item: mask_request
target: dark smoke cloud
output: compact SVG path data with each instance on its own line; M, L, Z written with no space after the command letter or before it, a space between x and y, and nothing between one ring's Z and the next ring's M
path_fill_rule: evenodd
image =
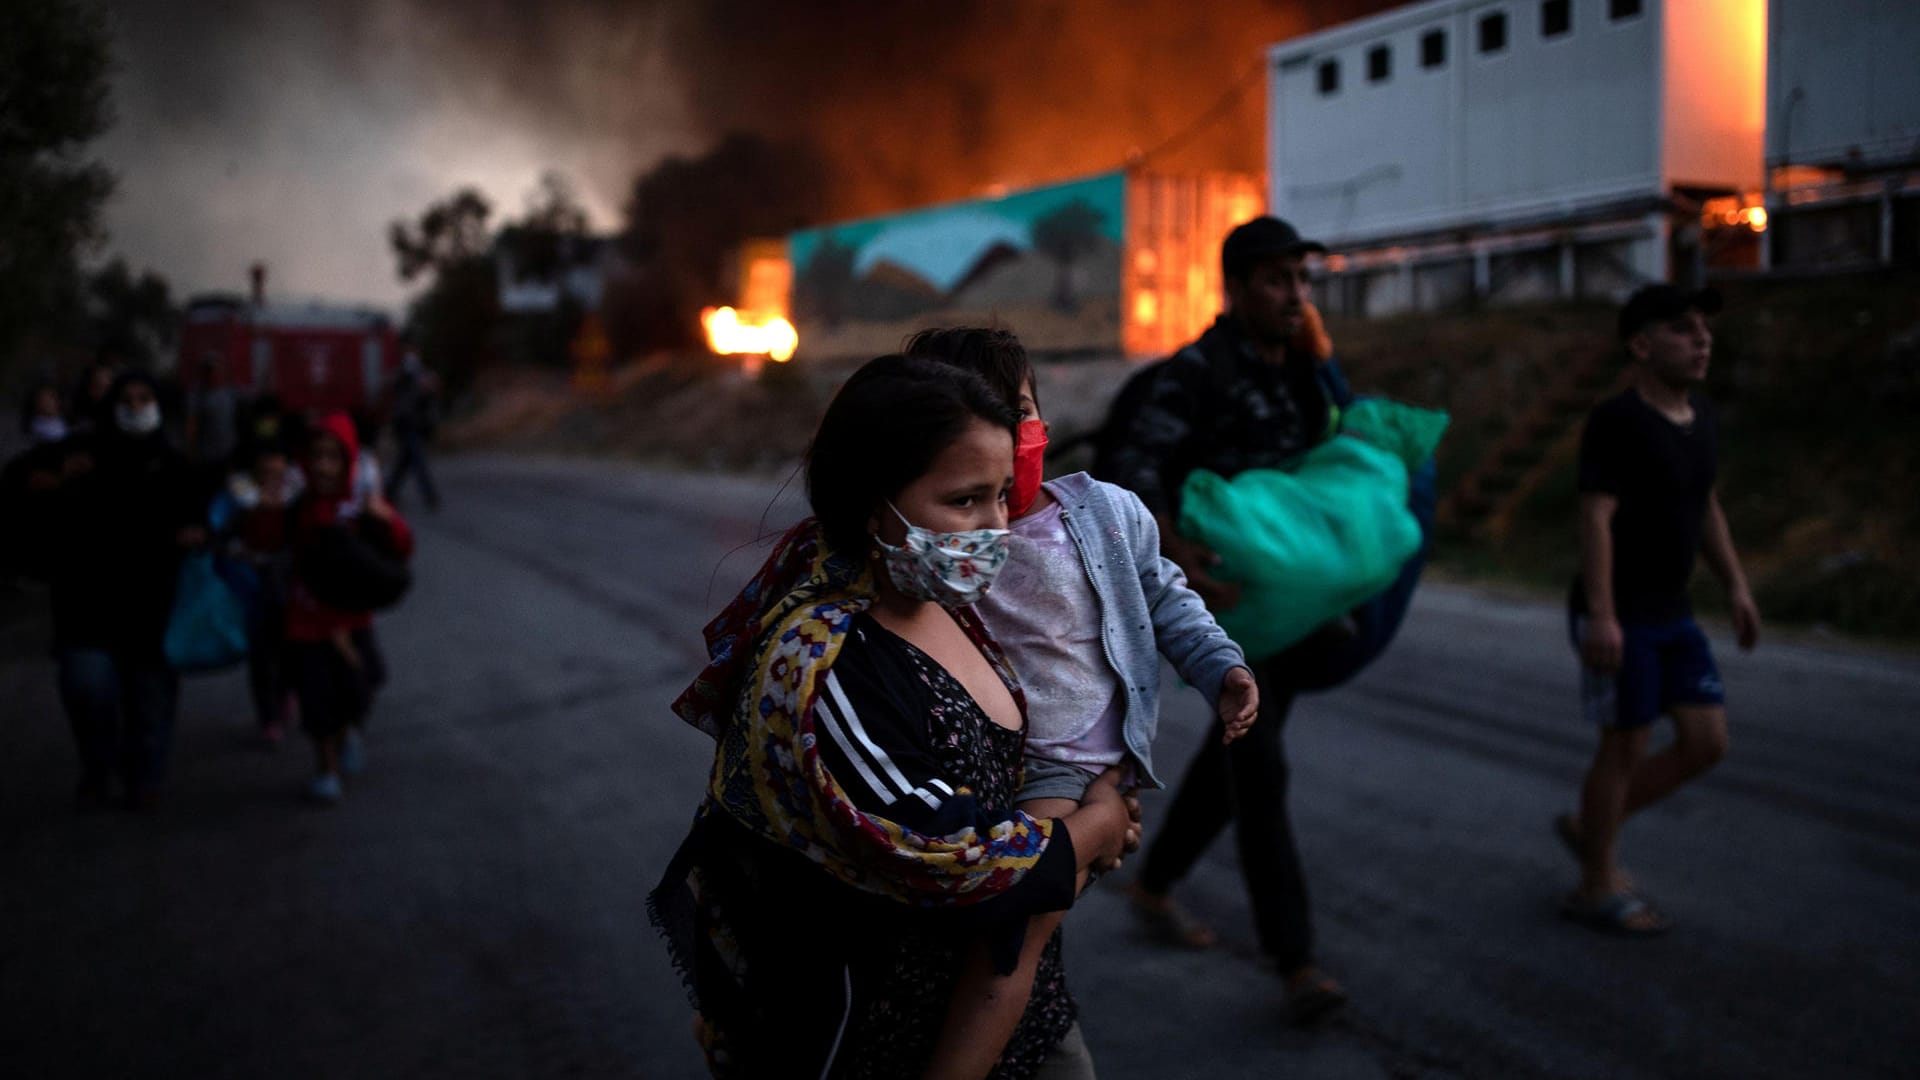
M384 226L464 183L483 187L501 213L514 214L546 168L572 177L601 228L616 227L635 177L669 154L699 154L732 129L812 142L828 164L831 214L865 213L1108 168L1174 133L1215 102L1272 41L1392 5L1381 0L1306 3L1170 0L963 0L940 3L748 0L325 0L119 0L108 5L117 31L119 125L102 146L122 185L108 216L112 248L169 276L181 290L241 286L248 261L267 259L276 292L393 301L402 293L384 243ZM1227 113L1163 166L1260 170L1264 92L1257 84Z
M121 176L120 193L109 211L110 247L171 277L179 290L243 287L248 262L266 259L275 293L392 302L402 294L384 241L386 224L467 183L483 188L501 215L517 213L545 169L570 175L601 227L612 228L636 171L665 154L699 149L710 137L683 107L682 80L667 59L667 11L660 5L564 0L536 5L495 0L357 0L241 2L128 0L110 7L120 68L114 84L119 123L103 144L103 156Z
M1108 0L1104 2L957 0L936 4L720 0L676 11L676 52L688 76L688 105L708 128L744 128L808 139L824 150L839 185L838 209L855 214L976 193L992 184L1020 185L1109 169L1181 132L1248 74L1253 80L1231 108L1153 166L1170 170L1226 169L1259 174L1264 168L1265 81L1255 69L1267 44L1396 5L1391 0L1291 3L1268 0Z

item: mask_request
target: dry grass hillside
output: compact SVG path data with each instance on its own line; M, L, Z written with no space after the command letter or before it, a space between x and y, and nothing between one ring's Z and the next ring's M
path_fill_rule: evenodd
M1723 498L1765 612L1774 620L1827 626L1850 634L1920 638L1920 437L1920 274L1908 272L1807 279L1728 282L1708 392L1720 408L1723 427ZM618 456L710 469L787 473L800 458L820 412L852 365L771 364L757 381L710 356L651 360L621 370L602 394L580 395L553 373L515 372L491 376L446 435L455 446ZM1447 410L1455 420L1439 454L1443 491L1467 474L1566 365L1597 350L1614 351L1612 308L1566 305L1335 323L1330 326L1355 389ZM1449 572L1559 589L1574 569L1572 461L1554 459L1545 480L1514 510L1509 531L1498 545L1466 534L1444 537L1439 564ZM1118 359L1042 365L1040 395L1058 445L1098 424L1108 401L1134 367ZM1060 470L1085 465L1085 450L1055 462ZM1719 598L1703 587L1702 602L1711 608Z

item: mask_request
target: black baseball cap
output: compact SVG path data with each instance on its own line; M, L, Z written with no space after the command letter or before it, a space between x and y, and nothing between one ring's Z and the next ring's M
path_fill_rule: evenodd
M1648 324L1676 318L1690 311L1697 311L1710 316L1718 313L1723 307L1721 294L1713 288L1686 290L1672 284L1658 283L1645 286L1634 292L1625 303L1619 315L1618 330L1621 340L1626 341Z
M1321 243L1303 239L1292 225L1276 217L1265 215L1238 225L1226 237L1221 250L1222 269L1228 278L1244 278L1254 265L1265 259L1312 253L1325 254L1328 249Z

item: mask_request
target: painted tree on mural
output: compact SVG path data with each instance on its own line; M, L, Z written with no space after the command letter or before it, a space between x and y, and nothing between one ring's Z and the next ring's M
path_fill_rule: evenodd
M1100 229L1106 215L1083 198L1075 198L1036 220L1033 226L1033 242L1035 249L1055 263L1057 270L1056 283L1052 303L1063 312L1072 312L1079 306L1072 284L1072 270L1075 263L1098 249L1102 238Z
M823 236L812 257L798 275L794 285L795 311L819 317L829 326L837 326L846 315L849 297L854 281L854 266L858 252L854 247L838 243L829 232Z

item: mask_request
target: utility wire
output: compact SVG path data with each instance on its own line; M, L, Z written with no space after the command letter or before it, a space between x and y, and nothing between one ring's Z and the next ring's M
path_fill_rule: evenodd
M1205 131L1231 112L1248 90L1258 82L1265 73L1266 59L1264 55L1255 61L1222 97L1183 128L1146 151L1129 156L1128 165L1141 165L1154 158L1169 154Z

